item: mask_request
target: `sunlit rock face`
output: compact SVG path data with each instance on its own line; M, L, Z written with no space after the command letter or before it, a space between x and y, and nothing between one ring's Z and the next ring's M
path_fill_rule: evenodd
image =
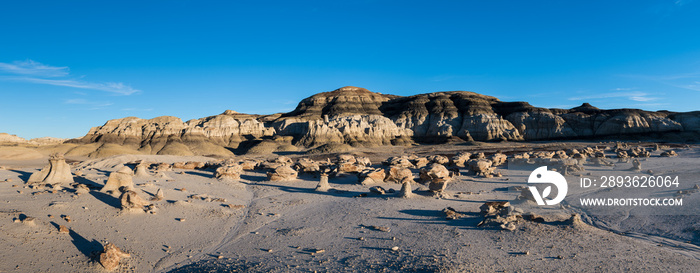
M494 97L463 91L438 92L407 96L388 95L372 92L363 88L348 86L333 91L320 93L302 100L294 110L285 114L263 115L244 114L229 110L221 114L184 122L177 117L164 116L151 119L142 119L133 117L111 120L101 126L92 128L85 137L72 142L85 143L105 143L122 145L131 151L148 154L204 155L230 155L236 150L244 152L246 147L266 139L274 139L278 145L294 145L298 147L311 147L331 143L342 143L354 146L389 145L398 145L416 142L442 142L456 139L482 141L518 141L593 138L610 136L660 134L671 132L685 132L697 135L700 131L700 112L676 113L663 111L653 112L631 109L602 110L587 104L571 109L557 109L537 108L525 102L503 102Z

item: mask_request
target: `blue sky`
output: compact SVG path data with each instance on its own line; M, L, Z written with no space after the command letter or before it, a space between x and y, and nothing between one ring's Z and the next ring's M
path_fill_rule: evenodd
M586 101L601 108L638 108L649 110L691 111L700 109L700 0L630 1L256 1L4 1L0 9L0 131L28 138L47 136L68 138L83 136L91 127L102 125L106 120L131 116L150 118L163 115L177 116L185 120L218 114L229 108L240 112L264 114L291 111L302 98L348 85L364 87L375 92L406 95L438 91L465 90L495 96L505 101L527 101L538 107L572 108Z

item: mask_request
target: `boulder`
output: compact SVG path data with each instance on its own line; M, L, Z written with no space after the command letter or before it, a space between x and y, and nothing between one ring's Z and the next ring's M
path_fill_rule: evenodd
M386 175L385 181L389 181L397 183L403 183L406 181L413 181L414 177L413 174L410 169L406 168L398 167L392 167L388 169L387 176Z
M163 163L159 163L156 167L156 172L159 172L172 171L172 169L173 169L171 164Z
M414 166L411 162L409 158L406 156L402 156L400 157L391 157L386 160L387 161L381 162L385 165L391 166L392 167L413 168Z
M258 165L260 163L254 160L247 159L240 162L239 163L239 164L244 171L249 171L254 170Z
M356 163L361 166L368 167L372 164L369 158L367 157L356 157Z
M242 173L243 173L243 168L239 165L235 164L233 165L223 166L216 169L215 172L215 176L218 180L227 181L235 181L239 180Z
M353 164L356 163L356 157L350 154L341 154L337 156L337 161L339 164L342 163L349 163Z
M374 187L370 187L369 190L370 192L375 193L380 195L384 195L386 192L386 190L380 186L372 186Z
M359 173L363 171L366 167L362 165L360 165L355 162L342 162L344 163L339 163L337 167L337 171L340 173Z
M423 157L421 157L419 158L413 159L412 162L416 168L421 168L427 166L430 162L427 158Z
M124 189L124 191L121 195L119 199L120 199L121 207L122 210L147 210L148 206L150 206L150 203L139 196L136 192L132 190Z
M110 271L114 270L118 267L120 262L122 258L127 258L131 256L131 255L123 251L112 243L108 243L104 246L104 250L100 253L99 258L99 262L106 270Z
M670 151L666 151L660 154L661 157L673 157L677 156L677 153L673 150L668 150Z
M488 158L492 161L492 166L500 166L506 163L507 159L507 156L504 154L500 153L496 153L492 155Z
M297 179L298 172L288 166L284 165L276 168L273 171L267 172L267 176L269 181L289 181Z
M445 189L447 184L451 179L450 173L447 168L440 164L433 163L425 167L420 170L420 181L429 183L429 189L434 192L441 192Z
M471 157L471 153L465 152L460 152L451 158L451 164L458 167L465 167L467 166L467 162Z
M297 163L296 162L295 168L298 172L305 173L315 173L320 171L320 165L316 162L310 159L306 158L300 158Z
M439 155L431 155L433 156L428 156L427 158L430 162L443 165L447 164L451 161L445 156Z
M473 173L478 176L488 177L492 177L495 167L492 167L492 163L490 160L480 159L472 159L468 161L469 169Z
M358 174L358 181L363 185L364 185L383 182L384 181L386 176L386 172L384 169L378 168L376 169L370 168L364 170Z

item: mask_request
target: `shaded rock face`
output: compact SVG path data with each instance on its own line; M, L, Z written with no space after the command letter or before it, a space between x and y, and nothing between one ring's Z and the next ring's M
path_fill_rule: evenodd
M228 155L244 143L279 136L291 137L291 145L310 147L327 144L373 145L406 144L413 140L425 142L440 142L455 138L480 141L569 139L627 135L646 135L650 133L687 132L697 137L700 132L700 112L677 113L665 112L651 112L633 109L602 110L586 104L570 109L550 109L533 107L526 102L503 102L494 97L464 91L436 92L405 97L375 93L363 88L348 86L333 91L316 94L301 101L294 111L285 114L265 115L242 114L229 110L219 115L184 122L178 118L165 116L147 120L131 117L108 121L102 126L92 128L86 136L72 142L87 143L106 143L124 145L132 151L150 154L199 155L219 154Z

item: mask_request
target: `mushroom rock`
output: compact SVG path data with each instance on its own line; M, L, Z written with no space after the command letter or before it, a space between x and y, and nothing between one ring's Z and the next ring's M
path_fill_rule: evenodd
M31 175L27 182L29 184L40 184L40 183L56 185L67 185L75 182L71 173L70 167L65 161L64 155L59 153L54 153L49 158L49 164L40 171Z
M398 183L403 183L406 181L413 181L414 177L413 174L410 169L406 168L398 167L391 167L388 171L386 176L385 181L392 181Z

